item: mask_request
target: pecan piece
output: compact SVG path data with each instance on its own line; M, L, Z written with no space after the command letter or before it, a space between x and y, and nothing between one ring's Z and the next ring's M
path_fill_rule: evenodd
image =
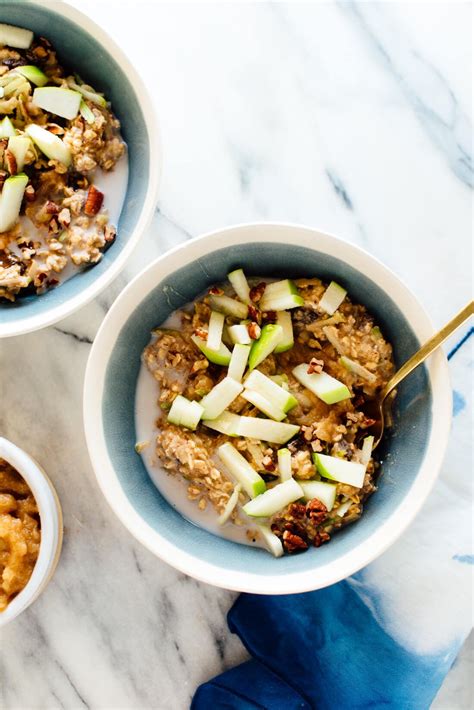
M263 457L262 462L263 465L266 471L275 471L276 467L274 462L271 456L267 455Z
M10 175L13 175L17 173L17 162L15 156L11 150L6 149L4 153L4 157L5 163Z
M102 205L104 197L104 194L100 191L93 185L90 185L87 196L85 204L84 209L85 214L89 216L93 216L98 213Z
M261 299L263 295L266 288L266 282L261 282L249 290L249 295L251 300L255 303L258 303Z
M45 214L56 215L60 212L59 207L55 202L49 200L45 203L44 208Z
M248 333L250 338L254 340L258 340L260 337L261 333L261 329L259 325L255 322L251 322L247 327Z
M248 307L248 315L250 319L260 325L261 321L261 313L254 305L250 304Z
M308 545L306 541L301 537L293 533L286 529L283 534L283 545L287 552L290 553L304 551L308 549Z
M310 361L307 371L308 374L319 374L323 371L324 365L324 361L313 357Z
M277 315L275 311L267 311L262 313L262 320L268 323L275 323L277 320Z
M26 187L24 195L27 202L32 202L34 201L36 196L34 186L30 184Z
M216 286L214 286L209 289L209 294L212 295L223 295L224 293L224 291L220 288Z
M317 531L315 537L313 541L313 543L315 547L319 547L324 543L329 541L330 539L330 534L323 530L320 531Z
M323 502L316 498L315 498L306 503L306 516L311 519L313 523L317 526L324 522L326 520L328 511L327 512L327 508Z
M293 503L289 505L288 510L288 514L295 518L303 518L305 515L306 511L306 507L304 504L298 503Z
M195 335L201 339L203 340L207 340L208 334L208 333L205 329L201 328L196 328L194 331L194 335Z
M4 183L7 178L8 174L7 171L3 170L0 170L0 188L2 188Z

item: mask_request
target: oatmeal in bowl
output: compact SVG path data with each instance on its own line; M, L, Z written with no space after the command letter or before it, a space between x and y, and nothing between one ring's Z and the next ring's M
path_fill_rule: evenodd
M132 252L149 223L155 210L162 163L159 133L155 112L148 90L127 57L105 32L86 16L66 3L44 3L34 0L25 3L3 0L0 30L0 162L0 338L24 334L50 325L74 312L98 295L128 263Z
M450 389L443 353L436 353L399 386L393 409L393 425L375 452L370 451L370 411L366 406L381 383L433 334L432 325L414 296L391 271L363 250L316 229L295 225L260 223L228 227L185 243L152 262L124 290L108 312L91 348L84 386L84 424L88 448L100 488L113 510L134 537L161 559L182 572L212 585L261 594L292 594L328 586L364 567L398 538L425 501L438 472L449 432ZM260 299L246 304L226 276L241 268L251 289L267 283ZM279 312L290 314L293 336L276 344L277 326L290 333ZM221 345L216 363L203 351L220 333ZM233 317L220 309L229 305L224 296L239 303ZM321 306L325 291L336 310L332 315ZM238 373L237 366L245 367L236 386L225 381ZM272 336L262 348L264 331ZM237 344L242 355L231 360ZM289 348L275 353L278 345Z
M298 553L329 542L333 534L361 517L365 502L376 489L379 464L372 455L371 425L376 423L364 412L394 373L392 349L366 307L352 302L344 288L334 281L327 285L317 278L272 281L259 278L248 279L241 268L228 274L228 282L212 286L207 293L178 311L173 312L167 322L153 331L152 342L145 348L136 401L137 432L143 436L136 447L157 487L172 504L194 523L235 541L265 547L276 556Z
M96 265L115 240L118 220L127 185L127 165L126 146L120 132L120 124L105 96L98 92L59 60L55 48L47 38L34 36L30 30L0 24L0 133L0 302L13 301L26 295L39 295L74 275L77 270Z
M62 516L60 504L51 482L37 462L12 442L0 437L0 627L10 622L34 602L46 587L54 572L59 558L62 542Z

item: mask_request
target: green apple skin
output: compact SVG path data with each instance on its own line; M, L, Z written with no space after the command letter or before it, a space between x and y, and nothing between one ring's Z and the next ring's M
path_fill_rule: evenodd
M337 457L314 453L313 460L320 475L325 478L356 487L361 488L364 483L366 468L363 464L346 461Z
M260 338L252 344L248 364L250 371L259 365L268 355L272 353L277 344L279 339L281 338L282 330L281 326L273 324L267 324L262 329Z
M209 361L215 364L223 366L228 366L231 359L231 353L226 346L222 342L220 349L216 351L211 350L207 347L207 343L196 335L192 335L191 338L195 344L201 351Z

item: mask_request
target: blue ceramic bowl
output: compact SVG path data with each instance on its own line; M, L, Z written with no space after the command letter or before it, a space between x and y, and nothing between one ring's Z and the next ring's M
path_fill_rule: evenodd
M354 301L367 305L393 346L397 365L401 365L433 332L429 319L415 298L391 271L365 252L334 237L307 228L289 225L256 224L233 227L192 241L164 255L140 274L122 293L109 312L94 342L86 372L84 412L87 443L99 483L113 510L133 534L154 553L182 571L208 583L233 589L272 594L300 592L329 585L360 569L390 545L408 525L425 500L435 480L444 453L450 425L451 397L445 357L440 350L432 357L427 367L418 368L400 387L396 405L396 425L382 446L384 464L378 492L370 499L361 520L334 536L330 544L299 555L276 559L264 551L227 541L190 524L166 502L149 478L140 457L135 454L134 398L141 354L150 337L150 330L165 320L170 312L191 300L212 284L223 280L231 269L242 266L249 275L280 277L319 276L327 282L334 278L345 287Z
M157 124L147 90L130 62L110 38L87 17L65 3L45 3L27 0L22 2L0 0L0 21L30 29L36 34L47 37L58 51L59 58L97 89L105 93L122 124L122 134L128 145L129 173L127 193L118 226L118 237L99 264L76 275L58 288L41 295L18 299L14 304L0 304L0 337L18 335L47 326L67 316L88 302L104 289L126 264L131 252L152 216L156 204L161 162Z

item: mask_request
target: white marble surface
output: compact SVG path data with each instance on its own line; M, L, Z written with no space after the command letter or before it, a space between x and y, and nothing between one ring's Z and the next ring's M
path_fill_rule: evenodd
M427 307L435 324L440 325L469 298L470 280L466 257L470 242L472 169L468 162L470 150L472 7L467 3L295 3L217 3L74 2L105 28L131 57L152 92L160 118L164 148L164 173L159 208L129 267L107 292L74 316L42 332L0 342L0 432L25 447L48 469L64 506L66 533L61 563L49 588L29 611L0 633L0 707L5 710L76 708L139 710L186 708L198 683L247 657L238 640L228 633L225 617L234 595L202 585L175 572L134 542L105 504L94 480L82 435L81 394L84 370L92 339L114 297L140 268L168 248L202 232L236 222L264 219L299 221L331 231L370 250L399 274ZM439 710L468 710L472 649L465 648L433 706Z

